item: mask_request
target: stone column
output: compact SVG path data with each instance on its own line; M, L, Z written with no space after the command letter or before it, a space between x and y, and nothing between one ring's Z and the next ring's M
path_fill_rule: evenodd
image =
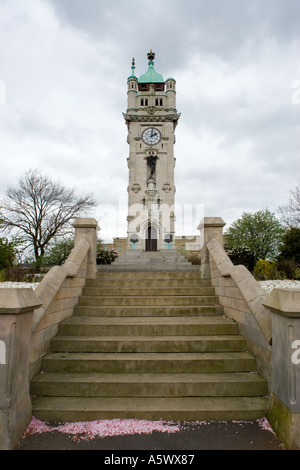
M269 421L276 433L289 449L300 450L300 289L283 289L274 289L263 305L271 311L272 321L272 352L273 374L273 382L268 415Z
M77 218L73 224L73 226L75 229L75 246L79 241L83 239L89 242L91 247L88 253L87 260L87 272L86 279L95 279L97 271L96 259L97 243L97 233L100 229L96 220L92 218Z
M12 450L22 436L31 420L31 402L29 392L29 362L31 343L31 327L33 311L41 305L39 300L32 289L28 288L21 289L5 288L1 288L0 291L0 450Z
M201 254L201 274L203 278L210 277L210 271L209 252L207 248L207 243L212 239L216 239L220 244L223 248L223 228L226 224L221 217L204 217L197 228L200 232Z

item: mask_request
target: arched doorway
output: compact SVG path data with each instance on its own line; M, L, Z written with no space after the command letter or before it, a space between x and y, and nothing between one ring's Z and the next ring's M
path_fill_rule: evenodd
M145 250L149 252L157 251L157 232L156 228L152 225L149 225L147 230L146 233L146 237Z

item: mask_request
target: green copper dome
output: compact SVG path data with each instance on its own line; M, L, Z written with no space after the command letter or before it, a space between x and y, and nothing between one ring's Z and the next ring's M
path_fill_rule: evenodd
M148 64L148 70L145 74L141 75L139 79L139 83L164 83L164 79L163 79L162 75L157 73L154 68L154 62L155 54L150 49L150 54L148 54L149 63Z

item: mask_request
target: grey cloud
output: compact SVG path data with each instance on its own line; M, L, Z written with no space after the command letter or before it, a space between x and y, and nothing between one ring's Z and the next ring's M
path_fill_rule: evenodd
M149 2L145 0L111 0L107 2L96 0L85 2L81 0L48 0L54 6L58 16L64 21L90 35L97 40L111 42L117 44L120 40L124 44L132 46L132 51L123 50L123 54L135 52L139 56L143 57L145 46L159 49L162 59L162 63L167 68L172 65L173 69L186 63L186 59L193 54L200 51L233 59L243 43L250 37L255 37L258 45L268 37L277 37L281 40L289 41L298 36L299 0L288 0L283 4L282 0L252 0L248 2L237 0L153 0Z

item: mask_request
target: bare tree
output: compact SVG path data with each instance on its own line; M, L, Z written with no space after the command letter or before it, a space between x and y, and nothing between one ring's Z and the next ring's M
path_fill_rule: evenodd
M33 250L37 267L41 265L42 260L45 250L52 238L65 234L67 229L70 228L70 223L75 217L79 217L83 215L91 208L95 206L95 202L91 195L87 195L77 196L74 189L67 189L59 181L53 181L48 177L41 174L36 168L25 173L20 179L16 188L8 188L6 192L6 198L1 203L1 208L2 228L8 231L16 231L16 235L21 237Z
M284 225L288 227L296 227L294 228L300 227L300 186L291 191L290 196L286 205L280 206L278 210L279 210L281 220Z

